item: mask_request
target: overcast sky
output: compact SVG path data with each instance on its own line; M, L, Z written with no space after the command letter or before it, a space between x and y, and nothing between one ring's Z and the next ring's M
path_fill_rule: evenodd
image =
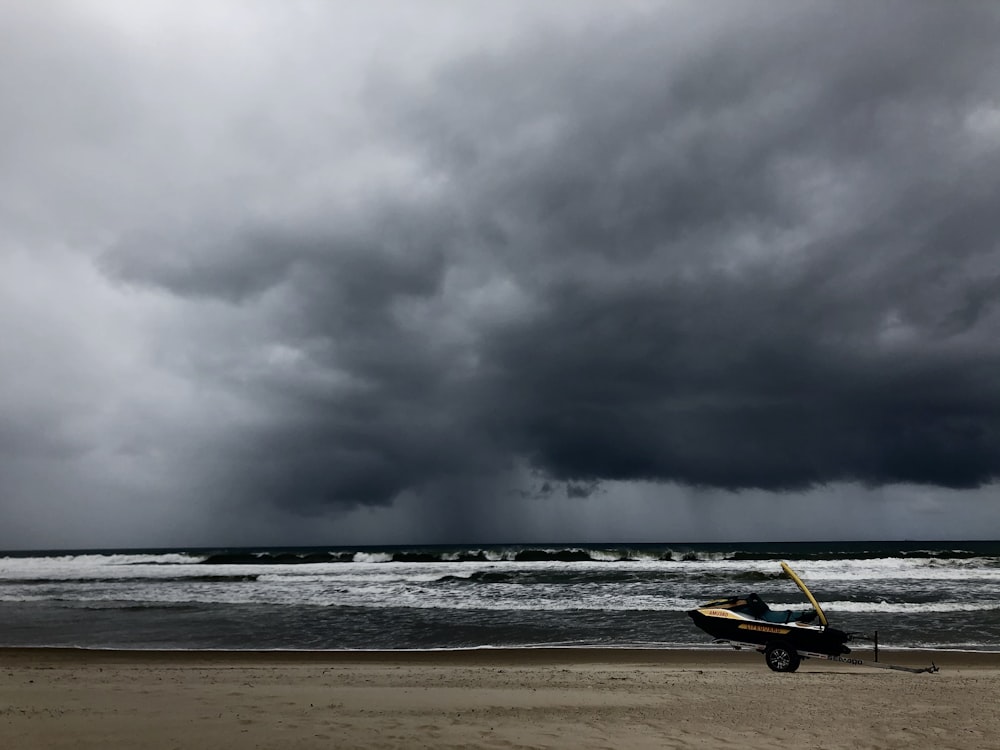
M603 2L376 2L111 0L0 2L0 548L188 545L998 537L1000 522L1000 11L991 3L931 1Z

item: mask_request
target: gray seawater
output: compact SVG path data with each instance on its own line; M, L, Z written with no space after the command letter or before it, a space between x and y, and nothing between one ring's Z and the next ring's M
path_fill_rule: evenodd
M1000 651L1000 542L879 542L772 544L633 545L509 545L456 547L93 551L0 553L0 645L168 649L445 649L491 647L588 646L665 648L710 646L710 638L692 625L686 611L712 598L756 592L775 605L801 607L803 599L795 585L781 574L779 560L787 560L813 590L833 625L848 631L878 632L883 646Z

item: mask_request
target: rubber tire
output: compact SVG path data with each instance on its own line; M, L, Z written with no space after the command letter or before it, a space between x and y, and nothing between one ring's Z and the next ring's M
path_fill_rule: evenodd
M772 671L779 672L795 672L800 665L801 661L800 657L794 649L786 643L782 642L774 642L768 644L765 649L765 660L768 666Z

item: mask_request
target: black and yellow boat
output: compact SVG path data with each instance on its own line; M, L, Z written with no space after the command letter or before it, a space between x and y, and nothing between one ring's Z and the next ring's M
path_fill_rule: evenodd
M883 664L878 662L877 634L869 635L847 632L831 627L824 612L806 585L786 563L782 562L781 566L786 575L799 587L811 604L811 609L799 610L772 610L755 592L746 596L715 599L687 612L697 626L720 642L738 648L749 647L763 652L768 667L777 672L795 672L804 658L820 658L860 665L916 672L932 672L938 670L934 666L918 669ZM846 656L852 652L847 643L856 640L874 641L874 663Z

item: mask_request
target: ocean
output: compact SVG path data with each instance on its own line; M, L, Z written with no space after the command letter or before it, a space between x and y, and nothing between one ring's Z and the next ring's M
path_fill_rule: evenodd
M804 600L796 586L781 573L779 561L787 561L810 587L833 625L846 631L878 632L882 647L1000 651L1000 541L901 542L696 544L577 544L336 548L115 550L0 553L0 646L166 649L287 649L328 650L568 647L719 648L687 618L686 611L712 598L756 592L774 606L802 607Z

